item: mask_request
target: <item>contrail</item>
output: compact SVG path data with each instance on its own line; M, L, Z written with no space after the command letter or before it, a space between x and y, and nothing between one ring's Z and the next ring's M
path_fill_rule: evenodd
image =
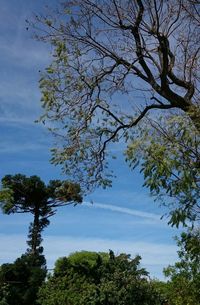
M153 220L160 220L161 216L157 214L146 212L145 212L138 210L126 208L118 206L108 204L96 203L95 201L94 205L88 202L83 202L83 205L88 207L92 207L102 209L109 210L115 212L117 212L130 215L133 216L137 216L143 218L145 218Z

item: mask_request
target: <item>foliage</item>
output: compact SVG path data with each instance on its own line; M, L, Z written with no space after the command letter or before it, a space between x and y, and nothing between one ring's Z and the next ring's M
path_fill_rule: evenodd
M143 268L139 268L140 257L136 256L134 259L130 259L130 255L122 254L115 256L113 252L107 253L86 252L82 252L73 254L68 257L62 258L57 261L55 270L53 275L50 275L47 281L40 290L39 295L39 300L42 305L56 305L60 304L83 305L88 304L95 305L116 305L121 304L142 305L160 305L161 303L160 299L154 288L148 280L147 273Z
M161 304L164 305L169 305L168 301L169 297L169 292L170 286L169 282L167 282L161 281L157 279L153 279L151 282L152 285L162 301Z
M32 25L36 30L36 38L49 43L53 46L54 51L52 63L41 76L40 85L42 93L42 105L44 109L44 114L40 119L46 124L50 123L51 131L57 136L58 144L52 151L53 155L52 162L63 165L63 171L73 176L87 190L100 185L104 187L111 185L111 173L108 168L109 145L122 140L128 144L135 126L149 113L156 117L162 111L174 110L178 116L185 114L196 130L200 131L199 78L199 26L200 16L198 2L190 0L149 0L124 1L118 0L71 0L66 0L60 7L44 16L38 14Z
M180 240L178 240L178 245L180 249L178 253L179 255L180 261L169 267L164 270L165 275L171 279L168 283L168 297L170 305L180 305L184 304L191 305L200 305L200 230L196 230L188 233L183 233Z
M132 142L129 146L126 153L127 159L132 168L140 164L141 170L144 176L145 181L144 185L148 187L152 195L157 199L161 200L162 203L170 207L170 218L169 222L171 225L188 224L188 220L192 222L200 220L200 138L199 134L189 120L185 117L171 116L160 118L160 122L156 122L152 120L145 120L145 126L138 126L137 136L134 137Z
M37 176L26 177L25 175L17 174L15 175L7 175L2 178L2 187L0 191L0 205L2 210L5 214L16 213L29 213L33 214L34 219L29 228L28 243L30 252L34 254L38 254L42 253L43 249L41 245L42 240L41 233L45 227L49 225L49 217L55 214L57 207L63 206L69 204L77 204L82 202L81 190L78 184L67 181L53 180L47 185Z
M44 256L40 255L36 257L35 255L26 254L17 259L14 263L0 265L0 305L35 305L38 291L46 276L46 272L45 261Z

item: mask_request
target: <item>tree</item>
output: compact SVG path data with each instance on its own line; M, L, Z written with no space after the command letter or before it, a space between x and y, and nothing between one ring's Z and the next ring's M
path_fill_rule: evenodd
M74 305L112 305L110 304L120 305L124 304L129 305L137 305L141 304L148 305L161 305L161 300L151 284L147 279L147 273L144 269L139 267L140 259L138 255L132 260L129 255L123 254L115 256L113 252L107 253L103 253L87 252L83 251L78 253L73 254L66 258L59 259L56 264L55 270L53 275L50 275L47 281L42 287L39 292L39 302L43 305L54 305L61 304L65 305L69 304Z
M162 117L159 121L145 120L144 125L138 126L137 134L133 139L126 152L127 160L132 168L139 164L145 180L144 185L148 187L152 195L157 199L161 200L161 203L170 208L169 217L169 224L178 226L179 224L190 225L199 222L200 218L200 137L198 132L192 124L190 120L185 116L170 115Z
M172 110L180 117L184 113L199 134L200 129L199 78L199 25L200 17L198 1L188 0L136 0L132 1L110 0L75 0L64 2L60 9L45 16L37 15L36 21L33 25L36 29L36 37L40 40L50 43L54 48L53 61L42 76L40 82L44 115L40 120L53 123L52 133L58 136L58 145L54 148L52 161L56 164L62 164L65 172L71 174L87 189L101 185L106 186L111 184L111 174L107 168L108 162L109 144L120 141L130 142L134 128L150 113L155 117L162 112Z
M181 304L194 305L192 304L199 305L200 303L200 230L194 230L187 233L182 233L181 238L178 242L180 249L178 253L180 261L176 263L172 266L168 266L164 271L165 275L170 278L168 285L168 295L169 303L173 305L183 305Z
M0 192L0 198L1 208L5 214L18 213L32 213L34 218L29 228L29 239L27 242L29 246L28 252L29 252L35 255L42 253L43 249L41 246L42 241L41 234L45 227L49 225L49 217L53 216L56 212L56 208L59 207L70 204L77 204L82 202L81 190L78 184L67 181L51 180L47 186L39 177L35 176L26 177L25 175L18 174L14 175L7 175L2 178L2 188Z
M39 303L36 303L37 295L38 291L42 284L46 276L46 272L45 259L43 255L24 254L13 263L6 264L0 265L0 305L34 305Z

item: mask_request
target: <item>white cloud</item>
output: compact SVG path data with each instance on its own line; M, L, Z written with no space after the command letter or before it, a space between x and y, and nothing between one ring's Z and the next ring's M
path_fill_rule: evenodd
M33 119L23 117L19 118L21 117L15 117L15 114L14 116L10 115L11 116L4 117L0 117L0 123L11 125L17 125L18 128L24 128L23 124L24 125L31 125L36 126L36 125Z
M12 262L23 253L25 252L26 248L26 237L23 235L18 235L0 234L0 251L1 253L0 264L3 263Z
M48 154L49 146L49 144L44 142L45 143L33 143L30 141L31 142L19 143L13 143L5 142L0 144L0 154L11 153L15 153L32 151L37 152L45 151L46 150Z
M143 260L143 264L154 265L163 265L167 264L172 261L176 256L176 247L173 245L159 244L147 242L114 240L109 239L91 238L76 238L69 236L62 237L58 236L46 236L44 244L45 250L47 257L50 261L55 259L59 256L67 255L72 252L77 251L85 250L94 251L107 251L111 249L117 253L125 252L130 254L134 256L140 254Z
M8 1L2 0L3 2L1 6L0 19L0 23L3 34L6 33L6 35L1 35L0 42L0 49L1 57L6 59L12 62L13 66L21 67L29 69L32 69L38 65L43 66L47 64L49 60L49 51L46 45L38 42L32 38L32 33L26 31L27 25L26 20L32 20L32 10L34 6L32 6L30 1L26 1L20 6L14 3L12 5L12 1ZM41 6L41 11L44 6L44 2Z
M169 264L173 264L177 259L176 250L177 250L176 246L162 243L153 243L147 242L119 240L84 237L84 238L69 236L53 236L49 235L45 236L44 245L45 253L48 265L48 268L53 268L55 261L60 257L66 256L73 252L82 250L95 251L108 251L111 249L118 254L123 252L131 254L133 257L138 254L142 256L142 266L149 266L151 270L151 276L158 276L162 277L162 269ZM0 237L0 246L1 256L0 263L11 262L23 253L26 249L25 238L21 235L2 235Z
M19 41L16 41L15 44L11 45L6 41L1 40L1 44L0 49L1 54L8 59L14 62L15 66L17 66L29 69L39 65L43 67L43 66L48 64L50 60L50 53L46 46L42 46L37 42L33 43L29 46L27 46L27 42L23 40Z
M6 81L1 81L0 86L0 94L1 98L14 98L18 100L18 105L19 103L25 106L32 106L36 104L38 108L39 103L36 103L36 101L39 101L40 97L39 89L37 89L37 81L33 84L31 84L31 78L27 80L27 77L21 73L16 77L17 76L10 78L10 82ZM24 102L26 99L26 105Z
M17 218L17 214L13 215L3 215L8 217L6 218L8 219L5 219L1 218L0 226L1 230L5 229L6 226L13 227L17 227L15 226L20 227L18 226L23 227L29 228L28 227L28 226L30 222L30 217L26 217L26 219L22 220L21 218ZM17 219L14 219L12 218L16 218ZM10 216L15 216L13 217ZM28 216L27 214L26 216Z

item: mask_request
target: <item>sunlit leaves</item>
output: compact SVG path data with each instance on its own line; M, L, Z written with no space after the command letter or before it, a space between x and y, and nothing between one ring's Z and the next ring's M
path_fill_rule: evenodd
M1 209L2 209L4 213L8 214L15 211L14 207L14 203L13 192L11 189L7 188L0 190L0 203Z
M69 304L74 305L92 305L96 304L97 305L139 305L143 304L148 305L161 305L161 301L158 294L147 278L148 273L145 269L140 267L140 255L132 259L126 254L115 255L112 250L109 253L81 251L72 254L68 257L60 258L56 263L54 274L50 275L47 281L40 290L39 295L39 300L42 305L48 305L61 304L65 305Z
M200 168L198 164L200 156L200 138L198 132L187 118L183 116L179 117L175 115L168 118L164 117L159 123L152 121L146 121L146 125L139 126L138 137L129 146L126 153L129 164L132 168L140 163L142 172L145 180L144 185L148 187L152 195L161 200L164 205L169 206L169 224L178 226L181 223L186 225L188 220L192 222L199 220L200 216L199 204L200 192Z
M200 242L200 232L198 228L193 231L185 232L181 234L181 238L176 240L179 247L178 255L180 260L173 265L171 265L164 269L164 275L170 279L168 283L168 299L171 305L180 305L184 304L193 305L200 305Z

